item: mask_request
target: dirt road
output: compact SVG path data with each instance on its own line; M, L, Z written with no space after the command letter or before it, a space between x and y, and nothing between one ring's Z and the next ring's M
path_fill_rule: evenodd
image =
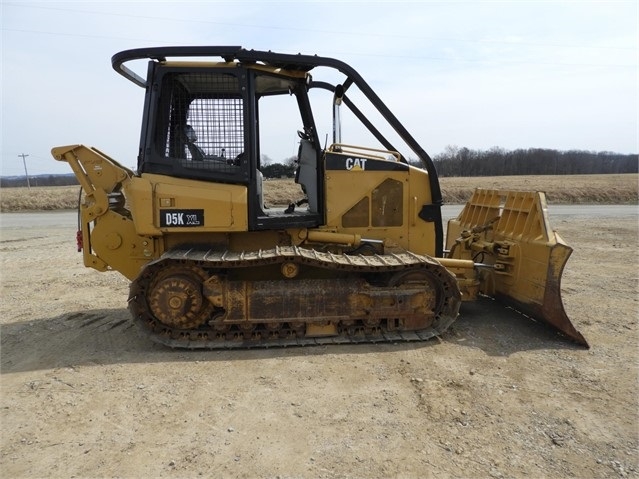
M52 224L31 228L3 228L0 249L2 291L1 312L1 477L306 477L310 478L445 477L639 477L638 366L638 231L636 214L617 218L576 216L553 219L553 225L575 249L564 275L563 291L566 310L592 347L588 351L561 340L552 331L490 301L463 306L461 318L443 338L423 343L344 346L220 352L171 351L146 341L132 324L126 307L128 282L115 273L100 273L84 268L75 249L73 227Z

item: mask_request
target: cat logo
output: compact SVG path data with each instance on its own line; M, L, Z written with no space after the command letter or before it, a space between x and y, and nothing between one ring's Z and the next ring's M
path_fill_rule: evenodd
M345 165L347 170L352 171L354 170L357 171L365 170L366 161L368 161L366 159L358 158L350 158L350 157L346 159L346 163Z

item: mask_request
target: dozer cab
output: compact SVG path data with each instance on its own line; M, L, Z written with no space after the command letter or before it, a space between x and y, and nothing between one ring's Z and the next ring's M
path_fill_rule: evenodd
M456 219L449 221L445 246L441 211L442 199L437 173L431 159L353 67L335 59L226 47L163 47L123 51L112 57L113 69L146 91L136 172L130 170L97 149L78 144L53 148L54 159L68 162L83 188L78 239L85 265L101 271L117 270L131 281L129 307L133 317L153 340L175 348L234 348L363 342L423 340L442 334L457 317L461 303L485 294L503 300L531 317L546 322L577 343L588 345L567 317L561 301L560 279L571 250L549 226L544 193L478 190ZM297 124L290 133L299 135L295 180L300 186L300 199L281 206L264 204L261 158L271 131ZM374 147L355 146L341 139L342 107L377 141ZM321 137L314 93L322 90L327 99L333 141ZM388 139L389 131L422 163L413 167ZM137 60L147 61L145 79L124 64ZM311 77L318 70L342 81L331 82ZM372 122L371 111L385 123L384 131ZM355 97L367 102L366 110L356 105Z

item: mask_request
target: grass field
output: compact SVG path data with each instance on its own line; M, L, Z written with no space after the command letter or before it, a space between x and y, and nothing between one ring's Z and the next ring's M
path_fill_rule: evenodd
M639 195L639 174L621 174L615 175L534 176L474 177L470 178L464 177L441 178L440 181L445 204L463 204L470 196L473 190L478 187L483 188L521 190L538 190L546 192L549 203L580 204L637 204ZM78 203L79 187L74 186L59 187L5 188L0 190L0 212L46 210L75 209ZM295 184L292 179L265 180L264 187L265 202L270 205L285 205L302 197L299 185Z
M441 178L440 181L445 202L450 204L466 202L470 197L471 192L477 187L493 189L546 191L548 203L563 204L634 204L638 203L639 175L635 174L612 174L606 175L539 176L470 177L461 177Z

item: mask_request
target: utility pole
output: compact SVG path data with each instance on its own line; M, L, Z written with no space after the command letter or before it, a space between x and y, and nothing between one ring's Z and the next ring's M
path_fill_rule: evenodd
M30 189L30 183L28 174L27 169L25 158L29 156L28 154L23 154L25 153L17 155L22 158L24 166L27 183L28 188Z

